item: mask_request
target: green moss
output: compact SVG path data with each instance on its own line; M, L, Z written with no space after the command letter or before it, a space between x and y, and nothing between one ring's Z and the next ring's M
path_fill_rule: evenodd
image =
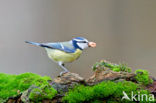
M112 70L116 72L122 71L119 69L121 68L113 68Z
M135 72L136 76L135 78L137 81L138 82L144 85L147 85L152 83L153 81L149 76L149 75L148 71L139 69L140 70L136 70Z
M123 95L123 91L125 91L130 96L131 91L133 91L135 93L139 92L137 91L142 91L142 89L136 84L132 82L124 81L125 82L120 82L116 83L111 81L104 81L106 82L102 82L96 85L91 87L92 86L85 86L81 85L77 86L73 89L69 90L68 94L67 92L64 98L63 96L63 101L69 103L78 103L95 101L103 99L104 100L109 101L109 103L113 103L114 101L122 103L122 102L124 103L128 102L132 103L132 101L125 100L121 101L121 99ZM147 90L143 90L146 91L146 94L149 93Z
M0 73L0 100L4 100L8 98L9 97L13 97L18 95L29 88L30 86L34 85L40 88L44 88L45 86L49 86L49 85L48 80L51 80L51 78L46 76L44 77L42 77L39 75L31 73L25 73L18 75L14 75L2 73ZM54 90L51 86L51 88L49 87L48 90L46 88L44 92L50 92L51 90L51 94L46 96L43 96L43 98L52 98L56 92L56 90ZM30 98L33 99L33 97Z
M104 101L100 100L93 100L95 101L91 101L91 103L104 103Z
M102 68L106 67L112 70L117 72L122 71L127 72L131 72L131 68L126 66L127 65L122 64L116 65L118 64L114 64L104 61L100 61L102 62L98 62L94 64L92 68L93 68L94 72L97 68L104 69Z
M33 89L30 93L29 95L29 99L35 102L42 101L40 100L47 99L52 99L52 97L54 97L57 92L55 92L57 91L52 88L50 87L52 86L48 85L50 86L46 85L38 88Z

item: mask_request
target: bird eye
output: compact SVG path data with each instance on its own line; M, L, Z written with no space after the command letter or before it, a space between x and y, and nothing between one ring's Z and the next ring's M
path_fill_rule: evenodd
M79 41L79 43L88 43L85 41Z

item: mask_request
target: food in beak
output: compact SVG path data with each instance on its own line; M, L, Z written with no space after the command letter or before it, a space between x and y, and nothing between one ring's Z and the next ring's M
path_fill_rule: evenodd
M96 43L94 42L89 42L88 45L90 47L94 47L92 48L96 47Z

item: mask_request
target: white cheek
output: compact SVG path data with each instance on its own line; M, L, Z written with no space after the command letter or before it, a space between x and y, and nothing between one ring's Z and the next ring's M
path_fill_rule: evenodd
M86 43L77 43L78 46L82 49L84 49L88 47L88 44Z

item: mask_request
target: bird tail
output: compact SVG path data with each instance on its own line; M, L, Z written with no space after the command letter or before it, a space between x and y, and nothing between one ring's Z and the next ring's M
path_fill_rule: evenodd
M27 43L38 46L41 46L41 43L32 42L28 41L25 41L25 43Z

